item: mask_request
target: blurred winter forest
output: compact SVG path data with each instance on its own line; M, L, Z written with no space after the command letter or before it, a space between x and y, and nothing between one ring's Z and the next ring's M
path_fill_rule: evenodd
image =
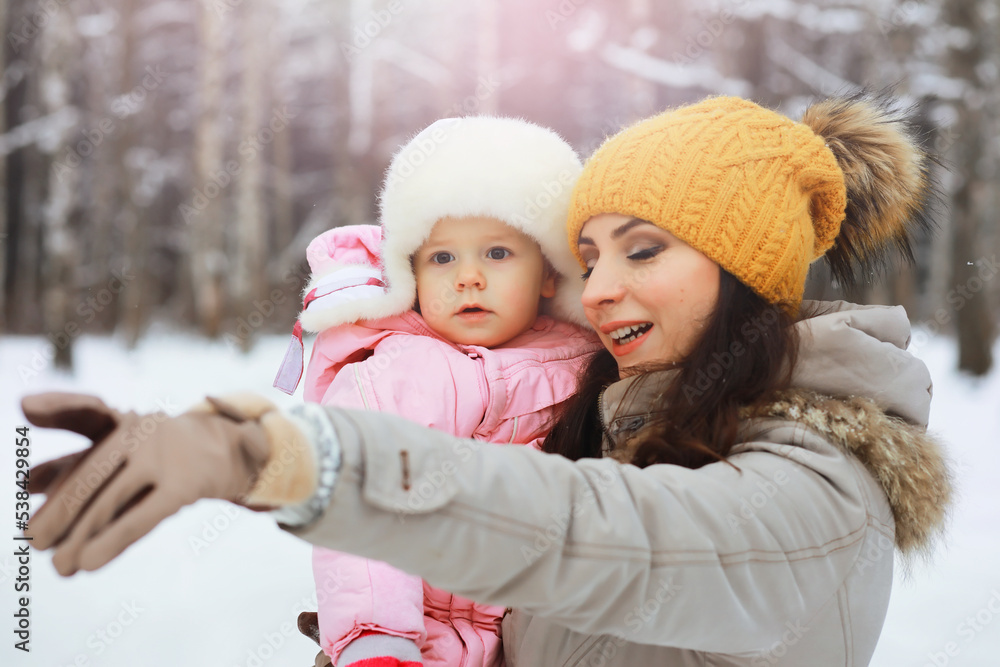
M862 301L904 304L923 335L955 335L961 368L981 375L991 367L990 347L1000 306L997 219L1000 198L1000 0L659 0L0 0L2 34L0 144L1 331L48 336L57 364L71 365L73 342L82 333L114 332L134 345L153 324L192 329L248 349L259 334L290 331L308 270L303 257L308 240L331 226L374 221L379 180L395 147L440 117L490 113L521 116L559 131L585 156L624 124L668 107L717 93L742 95L798 118L810 101L866 86L887 87L918 108L928 147L942 157L939 232L918 245L916 268L893 270L887 279L849 297ZM822 267L815 267L807 296L840 297Z

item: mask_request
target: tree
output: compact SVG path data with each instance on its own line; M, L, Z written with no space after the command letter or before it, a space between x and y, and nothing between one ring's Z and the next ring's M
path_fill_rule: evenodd
M222 18L212 3L199 3L200 51L198 93L199 106L194 141L194 178L195 186L181 203L180 212L188 231L191 276L197 325L203 333L211 337L219 336L224 309L224 278L228 267L223 245L223 218L220 180L233 177L222 168L222 131L219 123L223 88L224 43Z
M952 296L948 301L954 306L959 344L959 368L977 375L986 374L992 366L992 344L995 334L988 296L988 282L980 272L985 258L981 257L983 227L991 222L991 184L985 178L984 164L992 160L995 170L996 156L988 153L992 138L987 132L990 125L986 106L987 86L981 77L989 58L988 34L981 29L985 23L980 0L947 0L944 5L943 18L946 24L966 37L962 40L951 40L947 62L947 73L961 83L962 97L951 106L958 119L959 135L951 145L948 156L954 168L953 187L949 197L952 228L954 232L952 251Z
M6 330L6 324L7 264L6 259L9 239L8 228L7 203L7 155L5 151L0 150L0 330ZM6 133L6 88L0 91L0 138ZM0 0L0 35L7 35L8 3L4 0ZM0 74L6 73L6 45L0 45Z
M75 268L78 263L76 248L69 225L69 220L77 203L78 169L62 169L56 159L49 160L47 200L42 214L43 228L43 246L47 261L42 266L42 310L44 326L55 349L54 362L57 367L69 368L72 364L72 348L75 336L79 334L79 324L72 319L75 281ZM67 10L52 13L41 35L41 96L44 107L50 115L60 112L71 104L69 83L74 77L76 36L72 14ZM69 131L63 130L55 144L53 154L58 156L67 144Z
M246 7L240 12L241 50L243 68L241 104L240 142L249 141L255 150L244 159L236 180L236 258L231 292L234 296L235 311L248 321L256 310L253 303L262 298L265 291L265 262L264 251L265 221L260 189L264 147L274 141L276 134L289 131L281 121L261 124L260 109L262 102L262 70L264 58L261 43L266 43L261 26L261 12L253 7ZM242 349L249 350L253 342L255 325L251 321L252 328L239 338Z

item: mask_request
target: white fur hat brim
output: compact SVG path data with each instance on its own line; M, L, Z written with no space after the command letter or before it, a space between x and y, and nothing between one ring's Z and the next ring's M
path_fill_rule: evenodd
M479 216L497 218L537 241L544 255L559 274L557 293L546 310L558 318L586 325L580 302L583 286L580 271L567 242L566 221L572 189L583 168L573 148L555 132L521 119L482 116L440 120L427 127L402 147L392 159L380 197L380 220L384 235L381 255L388 288L380 314L396 314L411 308L417 295L410 258L428 238L436 222L445 217Z

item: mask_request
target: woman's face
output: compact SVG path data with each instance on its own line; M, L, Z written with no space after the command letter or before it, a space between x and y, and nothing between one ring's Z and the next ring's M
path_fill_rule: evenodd
M692 349L714 309L718 298L720 268L716 263L669 232L639 218L618 214L602 214L589 219L580 231L579 249L587 268L583 304L586 316L609 351L615 354L623 378L628 368L643 364L679 362Z

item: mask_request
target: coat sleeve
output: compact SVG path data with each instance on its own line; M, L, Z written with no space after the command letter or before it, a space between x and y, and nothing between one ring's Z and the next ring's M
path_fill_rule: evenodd
M585 634L613 634L634 642L727 653L759 650L779 639L789 623L807 619L834 594L858 559L866 528L871 478L831 445L803 427L782 422L724 462L693 470L665 464L641 469L606 459L570 460L524 447L506 447L456 438L387 416L328 409L326 413L343 447L343 462L330 506L322 518L307 529L291 530L310 542L385 561L445 589L487 603L515 607ZM719 619L727 619L725 632L720 632Z

